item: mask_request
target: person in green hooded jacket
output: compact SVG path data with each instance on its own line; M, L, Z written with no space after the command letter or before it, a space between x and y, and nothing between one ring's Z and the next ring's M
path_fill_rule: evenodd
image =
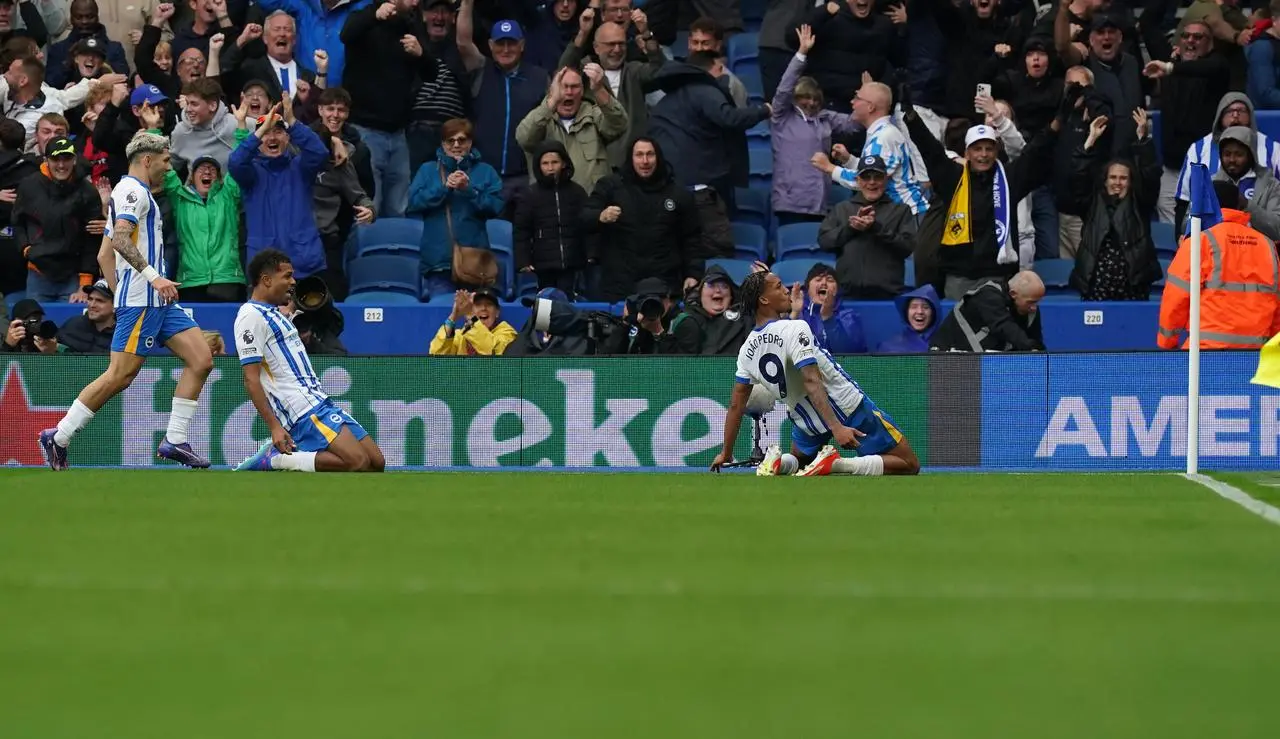
M245 278L241 263L241 230L240 226L241 190L233 178L224 175L218 162L211 157L199 157L190 164L190 174L186 183L172 170L165 175L164 189L172 204L180 245L177 281L180 285L179 297L182 302L244 302Z

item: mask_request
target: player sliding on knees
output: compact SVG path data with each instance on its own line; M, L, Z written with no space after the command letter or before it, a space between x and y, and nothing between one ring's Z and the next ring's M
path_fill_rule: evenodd
M43 431L38 437L42 453L52 470L67 469L70 439L93 419L97 411L132 383L149 353L163 344L184 361L184 368L176 387L165 437L156 455L195 468L209 468L209 461L195 453L187 442L188 429L198 406L197 399L212 368L212 355L198 326L177 303L179 285L165 278L163 222L151 189L159 187L170 167L169 142L165 137L140 130L126 147L129 171L111 191L106 233L96 259L115 297L116 324L108 366L104 374L84 388L56 428Z
M234 328L237 351L241 362L246 390L258 413L270 430L272 440L235 469L240 470L290 470L308 472L382 472L386 464L382 452L360 424L339 408L325 395L294 324L277 309L291 299L295 283L293 267L288 256L277 249L264 249L249 262L248 270L252 288L251 301L240 307Z
M777 275L763 271L748 275L741 290L742 311L755 314L755 328L739 351L735 386L725 423L723 447L710 467L715 472L732 460L732 452L754 384L761 386L786 405L792 425L792 452L783 454L778 446L771 446L757 469L757 475L821 476L834 474L867 475L917 475L920 461L889 415L881 411L825 349L818 347L806 321L786 319L791 309L790 293ZM856 457L842 458L837 447L859 451Z

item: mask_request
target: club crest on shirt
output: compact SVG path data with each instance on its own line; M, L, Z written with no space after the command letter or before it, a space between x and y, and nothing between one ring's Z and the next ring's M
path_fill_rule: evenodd
M664 201L663 206L667 211L674 211L676 206L673 199L668 198Z
M735 321L739 320L741 314L737 311L732 309L724 311L724 316L727 320L731 321Z

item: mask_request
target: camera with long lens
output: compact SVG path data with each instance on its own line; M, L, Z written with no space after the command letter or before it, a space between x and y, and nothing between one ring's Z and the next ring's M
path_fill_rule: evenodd
M606 312L582 310L567 302L538 298L533 302L531 320L534 330L559 336L585 337L588 342L588 354L595 354L601 342L605 341L617 331L625 332L630 329L621 319Z
M57 338L58 328L56 323L51 320L43 320L39 317L30 317L23 320L22 324L26 333L19 346L35 348L35 338L38 336L43 339L49 340Z
M639 294L626 297L626 305L631 322L638 321L641 314L647 318L661 318L666 311L664 296L657 294Z

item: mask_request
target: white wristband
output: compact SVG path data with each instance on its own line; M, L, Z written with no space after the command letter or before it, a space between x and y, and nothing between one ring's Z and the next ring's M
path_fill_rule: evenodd
M150 283L154 284L154 283L160 276L156 269L149 265L139 273Z

